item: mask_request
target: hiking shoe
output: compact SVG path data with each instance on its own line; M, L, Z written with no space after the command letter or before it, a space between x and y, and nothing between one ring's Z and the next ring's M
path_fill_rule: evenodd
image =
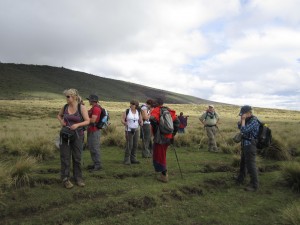
M89 170L89 172L95 172L99 171L103 169L102 166L96 166L98 167L94 167L94 168Z
M90 170L94 169L95 166L93 165L89 165L88 164L87 169Z
M256 192L257 190L258 189L252 186L248 186L244 188L245 191L252 192Z
M80 187L84 187L85 186L85 182L84 184L83 180L78 180L76 183L76 185Z
M163 183L167 183L168 181L168 175L167 174L165 175L161 174L158 178L157 176L157 180L163 182Z
M67 180L63 182L64 186L66 189L71 189L74 185L69 181L71 180Z

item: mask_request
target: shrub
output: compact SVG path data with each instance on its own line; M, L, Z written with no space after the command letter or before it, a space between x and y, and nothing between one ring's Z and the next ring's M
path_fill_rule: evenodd
M282 147L285 145L281 142L273 138L272 142L270 147L260 150L258 150L258 154L267 159L280 160L290 160L291 158L291 156L289 152L286 148Z
M32 157L28 156L30 157L23 157L19 158L11 170L11 177L13 182L16 187L29 186L32 179L32 174L33 170L37 169L37 162L36 158Z
M288 164L284 165L282 172L283 179L284 179L288 186L292 188L292 190L299 192L300 192L300 164L297 162L291 162Z
M293 203L286 208L282 211L282 216L284 221L284 225L285 224L297 225L300 224L300 204L298 201L297 203Z

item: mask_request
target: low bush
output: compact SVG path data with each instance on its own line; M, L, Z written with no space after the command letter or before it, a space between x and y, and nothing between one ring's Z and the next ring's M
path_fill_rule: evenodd
M33 171L37 169L37 162L36 158L28 156L29 157L22 157L17 160L15 164L15 165L12 166L11 173L11 178L13 182L13 184L17 187L29 186L32 179Z
M287 185L292 188L292 190L299 192L300 192L300 164L297 162L291 162L283 166L282 173L283 178Z

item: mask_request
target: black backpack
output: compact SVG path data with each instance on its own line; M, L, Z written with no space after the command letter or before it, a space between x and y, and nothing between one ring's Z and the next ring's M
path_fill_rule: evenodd
M109 118L109 114L107 110L99 105L99 106L101 110L101 112L99 120L95 125L98 129L103 129L107 127L108 125Z
M270 147L272 140L272 133L270 128L264 123L258 120L259 125L260 123L259 129L257 141L257 145L255 146L259 149L261 149L265 148Z

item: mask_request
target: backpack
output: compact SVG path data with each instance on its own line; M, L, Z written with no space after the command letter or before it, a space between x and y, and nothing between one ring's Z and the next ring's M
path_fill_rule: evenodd
M159 128L161 134L172 134L174 130L174 126L172 117L167 107L161 107L160 111L160 115Z
M268 124L262 123L262 122L258 120L259 125L260 123L259 129L257 141L257 145L255 146L259 149L261 149L265 148L270 147L272 140L272 136L271 129L266 125Z
M95 125L98 129L103 129L108 127L109 123L108 124L109 118L109 114L107 110L99 105L99 106L101 110L101 112L99 120Z
M206 120L208 116L212 119L215 117L216 117L216 116L215 112L211 113L211 112L206 111L206 115L204 120ZM208 115L209 114L211 115Z

